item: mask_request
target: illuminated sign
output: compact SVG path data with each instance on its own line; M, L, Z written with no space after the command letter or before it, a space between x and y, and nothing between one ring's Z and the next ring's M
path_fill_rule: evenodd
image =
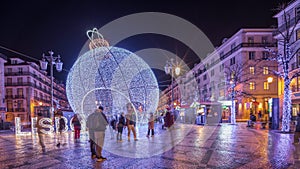
M50 124L52 124L52 120L49 118L42 118L38 121L37 122L37 117L32 117L31 120L31 132L22 132L21 129L21 122L20 117L15 117L15 134L18 135L26 135L35 134L37 133L37 129L36 124L39 123L39 125L44 129L41 129L41 132L45 134L50 134L54 132L54 127ZM70 126L70 128L67 126L69 125L65 125L65 129L62 131L63 133L68 131L70 129L73 131L74 129L74 127L72 123L73 119L72 117L69 122ZM56 132L58 132L59 124L59 118L57 117L55 117ZM85 129L86 125L85 121L81 120L80 122L82 127L81 128ZM66 122L64 123L68 124L68 119L65 117L60 117Z

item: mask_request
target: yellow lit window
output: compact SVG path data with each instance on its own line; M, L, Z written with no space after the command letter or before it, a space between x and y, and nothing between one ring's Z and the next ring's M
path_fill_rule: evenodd
M264 90L269 90L269 83L268 82L264 82Z
M234 70L232 73L231 71L231 79L234 79L235 75L235 74Z
M255 88L255 82L250 82L250 90L254 90Z
M254 74L254 67L250 67L250 74Z
M268 67L263 67L263 74L269 74L268 69Z

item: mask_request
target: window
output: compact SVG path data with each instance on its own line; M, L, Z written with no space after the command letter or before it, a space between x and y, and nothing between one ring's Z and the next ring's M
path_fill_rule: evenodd
M21 73L23 72L23 68L18 68L18 72Z
M6 95L11 96L12 96L12 92L13 93L11 88L7 88L9 89L6 89Z
M9 73L13 72L12 71L12 68L8 68L7 71Z
M250 90L254 90L255 88L255 82L250 82Z
M262 58L263 60L267 60L269 57L269 52L263 51L262 54Z
M234 79L235 75L235 74L234 70L232 73L231 71L231 79Z
M230 59L230 65L234 65L235 63L235 57L234 57Z
M17 78L17 82L18 84L22 84L23 83L23 79L24 78L21 77Z
M17 108L23 108L23 100L18 100L17 103Z
M211 76L214 76L214 69L212 69L211 72Z
M7 82L8 84L12 84L12 78L7 78Z
M220 52L220 58L221 60L224 59L224 52Z
M220 90L219 92L219 96L222 97L225 95L224 92L225 94L224 90Z
M268 67L263 67L263 74L267 75L268 73L269 75L268 68Z
M35 89L34 92L34 97L38 97L38 93Z
M262 36L262 43L265 43L263 44L268 43L268 37L266 36Z
M268 82L264 82L264 90L269 90L269 83Z
M248 37L248 43L254 43L254 37Z
M13 104L12 100L7 100L7 105L8 111L13 111L11 109L13 108Z
M255 60L255 51L250 51L249 54L249 60Z
M203 76L203 80L206 80L207 79L207 75L206 74Z
M255 69L254 68L252 65L250 68L250 74L254 74Z
M231 50L235 50L234 49L236 46L236 44L234 43L232 44L231 45Z
M19 96L23 96L23 88L17 88L17 95Z
M296 7L295 9L296 21L298 21L300 17L300 6Z
M299 40L300 38L300 29L297 29L296 32L296 40Z
M222 63L219 68L220 73L222 70L223 72L224 67L224 63Z

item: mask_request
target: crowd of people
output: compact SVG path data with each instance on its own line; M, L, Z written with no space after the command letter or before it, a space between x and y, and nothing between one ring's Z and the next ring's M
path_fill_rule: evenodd
M113 115L104 113L104 107L100 106L92 113L88 117L86 122L86 126L88 130L90 146L91 156L92 159L97 159L98 163L107 159L102 155L102 149L104 145L105 136L105 132L108 126L111 135L111 139L116 139L117 142L123 142L122 134L123 135L123 130L127 130L127 139L130 143L132 134L134 141L138 141L136 127L138 119L137 120L138 116L132 104L130 103L126 105L127 113L121 112L119 115L115 114ZM63 139L63 133L66 128L66 124L62 112L55 115L58 120L57 131L57 147L59 147L66 144ZM154 137L155 133L155 122L158 118L155 117L154 113L149 113L147 117L148 130L145 137ZM164 118L159 120L162 124L163 129L171 127L174 123L174 117L169 109L167 109L166 113L160 117ZM77 113L73 117L72 124L74 127L74 141L79 143L80 137L81 124ZM41 145L43 152L45 152L45 146L43 137L42 126L39 122L43 115L39 113L38 116L37 126L40 145Z

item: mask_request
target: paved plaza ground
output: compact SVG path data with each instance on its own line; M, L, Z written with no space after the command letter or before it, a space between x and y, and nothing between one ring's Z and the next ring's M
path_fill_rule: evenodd
M16 136L10 132L4 132L0 133L0 169L11 168L31 168L35 169L39 168L68 169L74 168L78 169L91 168L178 168L186 169L213 168L239 168L243 169L256 168L300 168L300 162L295 158L294 153L298 151L300 153L299 144L296 148L292 143L293 139L293 134L283 134L278 131L266 130L258 128L247 128L245 123L240 123L237 125L223 124L220 126L201 126L182 124L176 124L171 130L162 130L160 124L156 124L156 135L147 139L146 135L147 126L140 126L138 133L139 141L127 141L126 130L123 136L124 141L118 144L115 139L111 139L109 130L106 131L106 135L103 156L107 157L107 161L99 162L91 158L87 133L82 133L80 142L74 142L73 137L73 132L69 132L64 134L66 145L59 148L56 147L56 134L47 135L45 139L47 152L43 153L41 148L38 143L38 137L35 135L31 136Z

